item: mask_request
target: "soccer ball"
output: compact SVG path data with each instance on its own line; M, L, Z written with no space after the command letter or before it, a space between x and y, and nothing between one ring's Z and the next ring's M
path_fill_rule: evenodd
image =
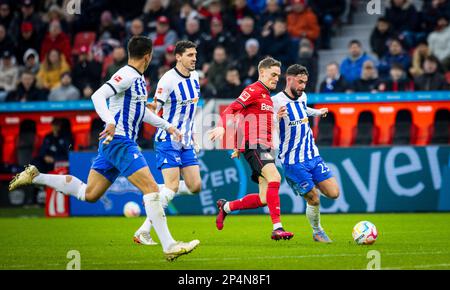
M141 210L139 206L136 202L130 201L124 205L124 207L123 212L125 217L136 217L140 216Z
M354 226L352 233L353 238L357 244L364 245L369 245L375 243L376 239L377 239L378 233L376 228L375 225L368 221L361 221Z

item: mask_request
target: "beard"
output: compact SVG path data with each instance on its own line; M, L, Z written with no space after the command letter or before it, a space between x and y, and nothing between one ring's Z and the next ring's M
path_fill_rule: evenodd
M291 88L291 90L290 88L291 92L295 99L296 99L300 98L303 92L304 91L300 91L300 92Z

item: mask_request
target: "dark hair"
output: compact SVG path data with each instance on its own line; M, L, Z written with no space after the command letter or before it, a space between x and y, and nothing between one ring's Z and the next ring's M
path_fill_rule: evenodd
M425 61L435 62L438 66L440 63L440 62L438 58L434 55L430 55L425 57Z
M129 41L127 46L129 57L129 58L134 59L139 59L143 57L147 54L152 53L152 45L153 47L152 41L150 38L143 36L133 36Z
M186 40L182 40L184 41L179 41L175 44L175 48L174 52L175 56L176 54L180 54L180 55L184 53L187 49L193 48L197 48L197 46L194 42Z
M258 71L261 69L272 68L270 67L277 66L281 68L281 62L269 56L261 60L258 65Z
M401 63L396 62L392 63L391 68L392 69L398 69L403 71L404 69L403 65Z
M379 22L383 22L390 23L388 19L386 17L382 16L378 18L377 21Z
M289 66L286 71L286 75L289 76L304 75L309 76L309 74L306 67L303 66L299 64L295 64L290 66Z
M360 41L356 39L354 39L350 41L348 45L349 47L354 44L359 45L357 46L362 47L362 45Z

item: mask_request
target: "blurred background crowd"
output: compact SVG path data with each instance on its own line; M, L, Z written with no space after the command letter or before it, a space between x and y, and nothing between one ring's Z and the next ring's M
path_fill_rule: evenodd
M245 86L257 79L257 64L262 57L269 55L283 62L283 69L294 63L305 65L310 73L309 92L362 92L444 90L449 89L450 49L450 0L425 0L421 1L399 0L387 1L385 9L374 27L365 33L370 34L370 47L364 47L359 39L349 40L347 56L327 63L323 77L319 79L318 50L333 50L331 38L345 25L352 25L352 16L357 6L355 0L240 0L226 1L208 0L178 1L156 0L81 0L79 14L69 14L67 6L75 1L47 0L0 0L0 101L58 101L88 99L96 89L127 61L126 43L134 35L147 35L153 40L154 53L151 65L145 75L152 90L162 74L174 66L175 60L173 53L176 40L189 39L198 45L197 69L200 74L203 98L235 98ZM415 7L418 1L421 7Z

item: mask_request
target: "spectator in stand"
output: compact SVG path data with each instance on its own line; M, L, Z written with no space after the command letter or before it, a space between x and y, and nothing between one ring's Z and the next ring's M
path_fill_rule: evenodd
M54 49L57 50L64 55L65 60L71 67L72 61L72 50L69 37L61 30L61 26L58 21L54 21L49 24L49 30L42 43L40 51L40 59L42 60L48 55L49 51Z
M342 61L340 68L340 74L344 77L348 84L352 84L356 80L360 78L362 70L363 63L368 60L372 60L372 58L365 53L362 49L361 41L356 40L351 40L348 46L349 52L349 56Z
M206 43L208 39L208 35L204 33L200 30L200 22L199 20L195 18L191 18L186 21L185 34L182 38L184 40L188 40L196 44L197 46L197 64L201 67L206 60L204 51Z
M438 71L439 66L439 62L438 58L433 55L429 55L425 60L423 65L423 69L424 73L420 76L415 78L415 85L416 91L435 91L448 90L449 88L444 76Z
M326 71L326 77L322 82L320 86L320 92L323 93L339 93L346 92L348 88L348 86L345 80L341 74L339 72L339 67L338 63L334 62L327 64Z
M199 6L199 12L201 16L201 18L205 19L207 23L210 23L212 19L216 18L220 20L224 23L227 28L226 30L231 32L233 30L230 27L234 25L230 23L230 22L226 14L223 9L221 1L217 0L207 0L202 2ZM222 4L226 5L225 3ZM232 32L233 34L235 31Z
M380 58L385 55L388 51L388 41L395 36L393 32L390 24L385 17L381 17L377 19L377 23L370 36L370 43L372 51L376 54L378 58Z
M240 32L238 32L234 49L232 49L233 57L233 58L237 58L243 54L245 50L245 45L246 41L252 38L257 39L260 41L260 34L256 31L255 26L255 21L253 18L246 16L241 20L240 25Z
M279 1L277 0L267 0L267 4L265 10L260 16L259 26L264 28L262 29L265 30L264 26L269 25L267 26L273 25L276 19L281 18L286 18L286 13L280 8Z
M52 132L46 135L41 146L38 158L33 162L38 168L40 172L46 173L55 169L55 162L62 161L68 161L69 150L73 141L71 134L68 134L62 130L63 123L61 119L54 119L52 122Z
M82 45L78 54L78 60L72 70L73 83L78 90L82 91L84 87L88 85L95 90L100 87L102 68L102 64L94 60L87 46Z
M207 20L205 20L195 8L192 2L188 0L183 0L181 4L180 11L178 18L176 30L180 36L185 34L186 22L190 19L196 19L200 21L200 26L202 31L205 31L209 24Z
M241 21L248 17L253 19L254 20L255 19L255 15L251 9L247 6L247 1L245 0L234 0L231 8L227 15L231 25L230 24L229 29L233 32L237 32L241 31Z
M4 25L0 24L0 54L1 54L5 51L15 51L16 48L15 47L14 40L8 35Z
M166 16L170 15L170 11L164 7L161 0L147 0L143 10L143 14L142 18L144 25L145 29L144 30L148 33L152 33L156 31L157 21L161 16Z
M123 43L123 47L126 48L129 40L134 36L141 36L145 34L144 29L144 24L142 20L138 18L136 18L131 22L130 26L130 30L128 35L125 39Z
M323 49L331 49L330 41L331 39L333 26L340 23L340 17L344 12L346 8L346 0L332 0L334 1L326 0L314 0L309 2L313 11L316 15L318 19L320 26L320 47Z
M21 26L21 33L17 41L16 58L18 60L19 64L23 65L24 64L23 59L23 57L25 53L28 49L33 49L37 51L41 50L40 49L40 45L41 43L33 29L32 23L30 22L23 22Z
M33 72L25 70L21 74L19 83L16 91L10 93L7 98L7 101L14 102L20 102L41 101L46 101L46 94L41 90L36 87L36 80L35 75Z
M210 84L214 86L217 91L221 90L225 82L226 71L228 65L226 52L224 48L219 46L214 49L212 64L211 63L207 72L207 77Z
M383 92L384 91L400 92L407 91L414 91L414 82L408 78L407 74L403 68L402 64L397 63L393 63L390 69L390 77L387 81L382 81L379 86L379 91Z
M11 23L14 17L13 11L11 9L11 5L9 1L7 0L1 0L0 3L0 25L2 25L8 30Z
M435 29L436 23L440 16L446 16L448 20L450 16L450 1L446 0L430 0L428 1L423 1L423 4L421 14L421 27L426 33L430 33Z
M208 78L206 78L205 73L202 71L198 70L200 89L201 87L201 92L202 96L204 99L208 99L215 98L217 94L217 90L209 83Z
M64 12L58 5L54 4L52 4L49 8L49 9L46 15L43 15L43 18L46 23L52 23L50 22L56 21L60 23L61 25L62 31L63 31L68 34L69 32L69 25L65 18Z
M378 69L380 74L380 78L384 80L389 77L389 71L393 63L397 63L401 64L404 69L408 72L411 65L411 58L408 53L404 51L401 41L395 38L390 41L389 46L389 52L384 56L382 58L378 66Z
M225 84L217 91L217 98L225 98L234 99L238 97L242 92L245 87L241 82L238 69L235 67L229 67L226 72Z
M175 67L176 63L176 58L174 54L175 46L176 45L171 45L169 46L168 46L165 53L162 57L160 61L160 64L157 70L150 71L150 79L156 81L154 85L156 88L157 82L164 73ZM151 86L153 86L152 82Z
M13 55L11 51L6 50L1 54L0 65L0 99L1 101L5 100L8 94L16 90L19 74L19 69L15 62Z
M237 66L239 70L241 79L245 87L246 86L254 82L258 79L258 64L261 59L259 52L260 45L257 39L249 39L245 44L245 53L239 58Z
M315 92L317 83L318 73L318 59L316 53L315 55L314 47L312 43L309 39L303 38L300 42L299 46L298 57L296 63L300 64L307 68L309 74L308 81L306 87L306 91L311 92Z
M70 68L65 60L65 56L55 49L51 49L48 53L41 65L39 71L37 75L37 83L38 87L46 90L50 90L60 85L61 75L66 72L70 72Z
M431 54L435 55L443 65L446 70L450 70L450 27L448 17L443 15L438 18L436 27L434 31L428 35L428 41Z
M386 8L385 15L386 19L391 23L394 33L404 40L406 43L408 48L414 47L417 42L418 35L417 35L416 31L418 28L419 19L419 15L413 3L409 0L391 0L389 7Z
M100 20L100 24L97 30L97 40L104 40L113 39L118 40L122 39L121 35L121 31L123 31L123 27L113 22L113 14L109 11L107 10L102 12Z
M31 48L30 48L24 53L23 57L23 61L24 65L21 69L21 71L25 71L26 70L31 72L35 75L37 74L40 68L39 55L37 51Z
M80 91L72 84L72 80L71 76L69 72L66 72L61 75L61 79L60 86L53 88L50 93L48 97L49 102L50 101L69 101L76 100L80 99Z
M166 50L169 45L174 45L177 40L177 36L176 32L170 29L169 18L165 16L160 16L157 21L156 27L156 31L149 35L153 42L153 57L151 62L154 67L160 65L159 61L164 54Z
M203 51L206 60L211 60L213 54L214 48L220 45L224 47L228 51L232 51L232 49L236 47L236 40L234 36L228 30L224 30L222 20L216 17L212 17L210 24L210 35L207 39L205 43L205 47Z
M17 13L16 16L11 23L9 27L9 33L15 40L19 37L21 26L23 22L31 22L33 26L34 30L38 36L38 38L42 38L42 34L44 34L44 24L39 15L35 10L35 0L21 0L20 3L20 13Z
M111 78L113 74L119 70L119 69L127 64L127 54L124 48L122 47L115 47L112 53L113 59L113 63L109 66L108 66L105 77L103 79L104 83L105 82Z
M301 38L306 37L314 43L316 42L320 35L320 27L318 23L317 17L310 7L307 6L306 0L290 0L291 10L288 14L287 19L287 26L288 32L292 37L297 38Z
M253 0L249 1L246 1L247 7L256 15L261 15L265 9L268 1L266 0Z
M274 23L273 26L267 29L263 30L262 34L261 45L263 55L269 55L281 62L284 69L291 65L294 61L291 56L291 42L287 29L286 20L282 18L278 18Z
M422 69L424 61L425 61L426 57L430 55L430 50L426 41L423 41L418 44L414 50L412 58L412 65L410 68L409 72L413 78L415 78L423 74L423 69Z
M353 87L353 91L358 92L367 92L376 93L380 83L378 76L378 75L374 62L371 60L366 60L363 64L361 75L359 79L355 81L352 87Z
M82 90L82 99L86 100L90 100L92 95L93 95L94 91L92 87L90 85L86 85Z

